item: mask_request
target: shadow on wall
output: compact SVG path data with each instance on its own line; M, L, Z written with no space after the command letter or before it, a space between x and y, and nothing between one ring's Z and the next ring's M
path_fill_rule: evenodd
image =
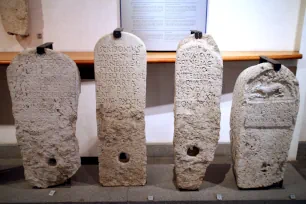
M8 87L6 75L6 65L0 65L0 93L1 97L0 102L0 125L14 125L14 119L12 113L12 104Z
M175 69L174 63L159 63L157 64L148 64L147 69L147 79L146 100L146 107L161 106L161 105L172 104L174 99L174 67Z
M29 3L29 36L25 37L23 37L18 35L17 34L16 39L19 43L24 49L37 47L38 45L43 44L43 31L44 25L43 16L42 5L41 0L30 0ZM41 38L38 38L37 34L41 34Z

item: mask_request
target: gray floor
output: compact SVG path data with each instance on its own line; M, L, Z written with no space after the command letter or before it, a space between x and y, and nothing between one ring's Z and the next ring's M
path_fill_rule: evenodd
M20 164L20 160L0 160L1 167L0 176L0 202L14 202L31 203L54 202L105 202L110 201L114 202L141 201L147 201L149 196L153 196L155 201L216 201L216 194L222 194L224 201L235 200L240 200L244 201L251 200L285 200L289 201L289 194L295 194L297 200L306 200L306 181L296 170L291 164L288 164L284 182L284 189L254 190L238 190L232 171L229 157L217 157L212 165L210 165L207 171L202 185L199 191L181 191L177 190L173 182L173 164L169 164L171 159L164 158L159 161L156 159L150 159L147 169L147 185L140 187L103 187L98 184L98 165L83 165L77 173L72 179L70 184L47 189L33 189L24 179L23 172L23 168ZM48 196L50 190L56 190L55 196Z

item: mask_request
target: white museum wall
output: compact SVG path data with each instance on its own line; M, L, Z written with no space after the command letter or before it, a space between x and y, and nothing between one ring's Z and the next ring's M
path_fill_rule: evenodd
M304 58L298 61L297 78L299 82L300 92L300 106L297 124L295 125L297 126L295 134L301 135L300 136L300 141L306 141L306 79L305 81L306 73L306 14L304 16L304 25L302 30L302 34L300 52L301 53L303 54ZM306 13L306 9L305 8L305 13ZM305 3L306 5L306 0Z
M221 50L226 51L267 51L265 50L281 51L298 50L299 42L296 42L296 35L298 23L300 3L300 0L247 0L209 0L208 17L207 32L213 35Z
M224 0L209 0L208 22L207 29L209 33L213 35L221 50L234 51L284 50L288 51L299 50L301 29L298 25L299 19L300 0L272 0L268 1L262 0L234 0L230 1ZM1 23L0 26L0 51L19 51L26 47L34 47L41 42L54 41L54 50L67 51L92 51L97 40L103 35L110 32L119 25L119 5L118 0L93 0L89 1L79 0L31 0L30 8L33 21L31 27L32 35L27 39L18 39L5 33ZM172 143L173 135L173 100L174 64L148 64L146 123L146 135L147 143ZM82 80L82 92L80 96L77 129L77 135L82 156L97 156L97 136L95 112L95 84L93 80ZM1 96L0 107L0 144L16 144L15 130L9 110L11 106L5 79L0 77L0 92ZM232 93L226 90L221 99L221 119L220 142L229 143L229 119ZM225 79L226 89L231 89L237 76L244 68L257 62L225 62ZM289 157L295 160L297 142L301 131L296 131ZM305 63L305 59L299 65L297 77L302 78L305 74ZM36 40L36 33L43 33L43 40ZM296 65L296 60L284 62L289 65ZM3 76L4 69L0 67L0 76ZM303 124L298 124L300 130ZM302 42L306 42L304 37ZM306 56L304 45L304 55ZM305 92L304 88L301 92Z

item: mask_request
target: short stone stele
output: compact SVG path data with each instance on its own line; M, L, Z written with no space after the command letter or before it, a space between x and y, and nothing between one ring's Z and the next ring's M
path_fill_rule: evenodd
M245 69L239 76L236 82L233 94L233 101L231 113L231 141L233 162L233 166L237 184L239 188L247 189L254 188L262 188L276 185L280 186L284 176L285 167L297 115L299 103L299 99L298 82L292 72L283 65L279 71L274 71L273 66L269 63L262 63Z
M123 31L121 38L114 38L112 34L107 35L101 38L97 43L95 47L95 60L96 100L98 131L100 149L99 156L99 169L100 183L104 186L127 186L144 185L146 182L146 152L144 111L145 107L146 87L146 49L144 44L137 36Z
M16 133L18 144L21 150L26 180L33 186L44 188L64 183L66 180L74 175L80 166L80 160L78 142L75 136L77 115L78 99L80 91L80 80L78 68L74 62L67 56L49 49L45 49L46 54L38 55L34 49L24 51L16 56L7 69L7 77L12 103L13 115L15 119Z
M24 36L28 35L29 20L28 1L29 0L0 0L0 13L2 21L3 26L6 32L10 34L20 35Z
M222 89L223 62L217 46L213 40L206 40L213 38L203 35L202 39L198 39L194 40L189 37L181 41L180 45L177 52L175 67L175 88L174 111L175 121L174 134L175 178L178 189L194 190L198 189L202 183L207 167L213 159L219 137L220 125L220 100Z

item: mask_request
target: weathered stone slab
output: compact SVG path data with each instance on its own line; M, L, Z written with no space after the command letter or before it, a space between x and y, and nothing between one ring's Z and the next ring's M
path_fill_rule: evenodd
M10 34L21 35L25 36L28 35L29 19L28 4L28 0L1 0L0 3L0 13L2 21L3 26L6 32Z
M233 94L233 101L231 113L231 141L233 161L234 163L233 167L238 187L243 188L255 188L268 187L283 180L286 163L296 119L299 103L299 99L298 82L292 72L283 65L279 72L274 71L273 66L269 63L261 63L245 70L241 73L236 82Z
M201 184L207 168L209 164L213 159L215 150L219 139L220 123L220 99L222 91L222 84L223 62L220 53L212 47L218 47L216 44L211 46L206 40L205 34L202 39L195 40L191 39L187 42L181 45L177 51L175 67L175 88L174 111L175 120L174 141L175 171L176 181L178 188L183 189L194 190L199 188Z
M97 43L95 47L95 67L97 120L98 126L98 135L100 143L99 168L100 183L104 186L125 186L144 185L146 182L146 149L144 111L145 107L146 87L146 49L144 44L139 38L132 34L123 31L121 38L114 38L112 34L107 35L101 38Z
M80 92L80 80L78 68L74 62L67 56L49 49L45 49L46 54L40 55L36 54L36 50L31 49L24 51L15 57L7 69L7 76L10 93L12 101L13 114L15 119L16 133L18 144L21 150L26 179L34 186L44 188L63 183L69 178L73 176L80 166L80 160L78 142L75 136L78 104L78 99Z

